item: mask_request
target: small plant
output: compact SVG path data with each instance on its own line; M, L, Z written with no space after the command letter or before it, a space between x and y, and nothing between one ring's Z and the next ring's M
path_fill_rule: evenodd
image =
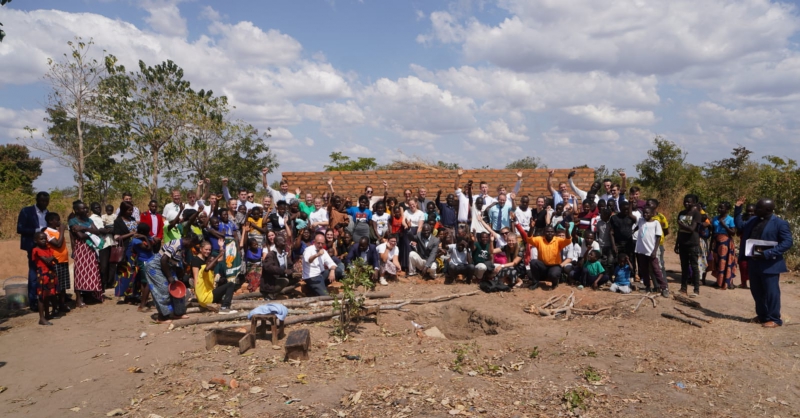
M594 351L589 351L585 354L589 357L595 358L597 357L597 353Z
M333 305L334 311L339 310L339 316L334 329L332 333L337 336L346 339L352 326L352 320L356 317L365 300L363 296L356 293L357 288L364 286L367 290L374 288L375 284L371 279L373 274L373 268L365 263L362 258L356 258L347 269L341 283L340 294L338 298L334 298Z
M457 357L453 361L453 365L451 366L451 370L460 374L463 374L463 366L465 365L465 361L468 359L469 345L460 345L453 350Z
M602 377L600 373L594 368L592 366L588 366L587 368L583 370L583 376L587 381L591 383L598 382L602 380Z
M577 387L566 392L562 398L569 410L571 411L577 408L585 410L589 407L585 402L590 399L594 394L585 388L581 387Z
M540 354L539 351L538 346L535 346L531 351L529 355L529 358L534 359L538 358L539 354Z

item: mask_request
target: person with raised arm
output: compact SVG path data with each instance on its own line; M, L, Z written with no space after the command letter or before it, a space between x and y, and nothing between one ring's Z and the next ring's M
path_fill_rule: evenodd
M266 167L262 169L262 184L272 198L273 202L277 202L282 200L289 204L296 199L294 195L289 192L289 186L288 181L283 177L279 183L280 190L272 189L267 180L267 175L270 171L270 169Z

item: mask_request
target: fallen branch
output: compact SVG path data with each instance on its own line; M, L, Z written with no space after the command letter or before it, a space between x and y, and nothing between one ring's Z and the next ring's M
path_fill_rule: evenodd
M276 300L252 301L234 301L232 304L232 309L253 309L267 303L278 303L290 308L314 308L319 307L332 306L333 302L333 298L330 296L324 296L320 297ZM391 293L367 293L363 295L367 301L379 299L385 299L391 297Z
M604 311L612 309L611 305L606 307L604 307L592 310L589 310L574 308L571 309L571 313L581 315L595 315Z
M676 293L672 295L674 299L688 306L700 308L701 304L689 298L678 293Z
M710 319L706 318L686 312L678 307L674 307L674 309L686 316L691 318L696 319L703 321L707 323L711 323L713 321Z
M697 327L702 329L702 325L701 325L696 322L680 317L667 313L660 314L664 317L671 319L677 320Z

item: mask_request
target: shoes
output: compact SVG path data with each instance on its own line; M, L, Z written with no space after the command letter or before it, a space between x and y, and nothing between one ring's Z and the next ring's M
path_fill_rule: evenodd
M691 295L688 296L691 298L695 298L699 296L699 293L695 291L693 291Z
M661 296L664 298L668 298L669 296L669 290L666 288L665 288L661 290Z
M652 292L652 288L650 287L646 287L642 289L641 288L640 293L650 293Z
M679 293L686 294L688 294L688 289L685 287L681 287L679 291Z
M772 321L769 321L762 324L762 327L767 328L776 328L780 326L776 323Z
M745 284L743 284L738 287L741 289L743 289L747 290L750 288Z
M536 290L538 287L539 289L540 283L538 282L536 282L529 286L529 290Z
M582 285L578 285L577 288L579 290L583 290L584 288L584 286Z
M219 314L233 314L238 313L238 311L230 309L230 307L221 307L219 311Z
M384 286L388 286L388 283L384 277L381 277L379 280L380 285Z

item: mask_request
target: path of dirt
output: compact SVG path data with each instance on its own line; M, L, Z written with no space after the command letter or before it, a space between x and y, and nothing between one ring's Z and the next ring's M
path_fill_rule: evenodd
M568 294L575 289L564 285L553 291L521 290L508 294L479 294L442 303L408 306L410 312L390 311L382 313L380 326L368 318L348 341L341 342L330 336L331 322L290 326L287 331L308 328L313 342L309 362L284 363L282 347L273 348L269 341L259 339L257 348L242 355L228 347L204 348L205 331L195 327L170 331L166 325L155 325L131 306L105 303L56 319L53 327L35 326L35 314L0 319L0 386L8 387L0 396L0 415L5 417L102 416L119 407L129 417L179 416L312 417L438 417L466 415L480 417L633 416L774 417L800 416L800 289L795 275L787 275L782 285L785 326L771 331L747 322L753 315L751 298L747 290L720 291L705 286L699 299L703 309L685 308L714 319L701 329L660 317L661 312L675 313L676 300L658 298L659 306L644 305L633 315L630 311L639 298L585 290L576 292L579 307L614 306L599 316L549 320L522 311L556 294ZM424 297L471 291L477 287L460 284L449 286L421 283L390 284L393 298ZM420 338L412 329L411 321L439 328L449 339ZM213 378L225 379L226 385L207 384ZM360 360L349 360L342 355L358 355ZM239 388L227 386L236 378ZM574 402L571 413L565 398ZM670 255L668 269L676 266ZM137 366L143 373L128 372Z

